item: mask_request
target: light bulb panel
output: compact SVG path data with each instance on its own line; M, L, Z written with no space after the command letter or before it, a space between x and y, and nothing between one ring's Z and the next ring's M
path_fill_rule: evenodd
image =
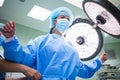
M97 26L99 27L105 32L116 38L120 38L120 11L111 3L107 0L84 0L83 3L83 9L89 18L96 24L97 24L99 20L99 24Z
M70 27L66 33L65 39L66 39L71 42L78 52L79 54L80 59L84 61L86 61L92 59L98 55L102 47L103 41L103 39L101 31L97 28L93 28L94 23L88 20L89 19L84 19L78 18L74 21L73 22L73 23L71 27Z

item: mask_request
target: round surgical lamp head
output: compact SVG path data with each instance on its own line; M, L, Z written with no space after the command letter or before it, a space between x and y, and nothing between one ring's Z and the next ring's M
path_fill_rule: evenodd
M120 12L118 8L117 8L111 3L107 0L84 0L83 3L83 8L88 17L95 23L95 27L99 27L100 28L105 32L116 38L120 38Z
M71 42L78 52L79 56L79 57L82 61L86 61L92 59L98 55L101 50L103 43L103 37L101 32L99 28L98 30L99 27L95 28L93 28L94 23L87 19L84 19L78 18L74 20L72 25L71 26L67 31L65 36L65 40L66 39Z

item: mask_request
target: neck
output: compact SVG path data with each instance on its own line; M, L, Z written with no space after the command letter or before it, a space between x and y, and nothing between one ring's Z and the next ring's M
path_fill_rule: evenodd
M59 35L62 36L62 32L61 34L55 27L54 32L54 33Z

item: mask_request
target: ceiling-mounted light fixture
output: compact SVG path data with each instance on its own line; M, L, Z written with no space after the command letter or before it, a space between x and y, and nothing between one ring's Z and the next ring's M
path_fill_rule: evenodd
M88 17L96 24L96 26L100 27L103 31L107 33L116 38L120 38L120 10L107 0L84 0L83 3L83 8Z
M86 61L91 59L97 56L101 50L103 42L103 39L101 31L97 28L99 27L95 28L91 27L95 24L94 23L87 19L84 19L78 18L74 20L73 23L66 33L65 38L66 40L70 41L77 50L79 55L79 57L82 61Z
M50 16L51 12L51 11L36 5L34 5L34 6L27 15L28 16L38 20L44 21Z
M2 7L4 3L5 0L0 0L0 7Z
M101 33L100 30L100 29L116 38L120 38L120 11L111 3L107 0L84 0L83 3L83 9L87 15L91 20L89 21L85 19L79 19L81 18L75 19L75 21L73 23L71 29L70 27L66 34L66 39L70 41L75 47L77 50L79 54L80 59L83 60L89 60L97 56L101 50L103 42L103 38Z
M64 0L64 1L73 5L77 7L82 9L83 8L82 5L83 0Z

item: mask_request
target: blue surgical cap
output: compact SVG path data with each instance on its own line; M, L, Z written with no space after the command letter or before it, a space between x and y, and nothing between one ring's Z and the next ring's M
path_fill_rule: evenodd
M55 9L52 13L50 17L50 28L53 28L54 26L54 20L60 15L64 15L69 17L70 21L70 26L72 23L73 19L73 15L71 10L65 7L62 7Z

